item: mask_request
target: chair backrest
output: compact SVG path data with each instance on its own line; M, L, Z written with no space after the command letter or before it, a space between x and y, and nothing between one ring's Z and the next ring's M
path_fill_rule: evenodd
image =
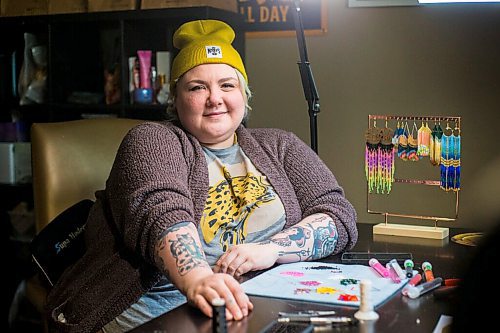
M122 139L131 128L143 121L123 118L98 118L52 123L34 123L31 128L34 205L37 233L30 245L31 254L35 265L46 279L51 287L53 286L65 268L71 264L85 252L85 248L82 233L97 190L103 189Z
M33 123L31 130L32 152L32 164L34 199L34 208L37 234L41 231L49 222L66 209L84 199L95 200L95 190L103 189L115 157L118 147L126 133L134 126L142 122L141 120L118 118L96 118L52 123Z

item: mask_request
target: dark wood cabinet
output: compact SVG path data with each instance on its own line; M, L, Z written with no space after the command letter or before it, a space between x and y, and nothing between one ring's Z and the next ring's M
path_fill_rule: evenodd
M0 39L1 73L0 116L0 121L11 121L12 117L23 120L29 124L33 122L47 122L77 119L89 116L100 116L111 115L121 117L158 120L163 118L165 106L157 104L147 105L132 104L129 94L129 81L128 58L137 55L137 50L169 51L175 53L172 43L172 34L182 23L196 19L220 19L230 24L236 31L235 47L244 56L245 39L243 29L245 20L240 14L210 7L181 8L47 15L0 18ZM39 43L47 46L47 82L46 101L40 104L19 105L19 97L13 88L19 78L23 57L25 32L35 35ZM72 103L70 96L76 92L95 94L94 97L104 93L104 70L110 58L119 69L120 102L107 105L101 97L98 102Z

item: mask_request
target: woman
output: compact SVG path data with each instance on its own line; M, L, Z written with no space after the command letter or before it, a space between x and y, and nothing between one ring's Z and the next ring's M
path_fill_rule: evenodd
M316 154L293 134L278 129L248 129L241 125L248 112L249 91L246 72L240 56L232 46L234 31L225 23L213 19L185 23L174 33L174 46L181 49L173 62L171 72L171 113L176 121L142 124L131 130L123 140L104 190L96 193L96 202L89 216L85 236L88 249L83 258L65 272L49 296L48 307L53 326L65 331L86 332L94 331L117 332L128 330L183 304L186 300L208 316L212 315L211 300L225 298L227 319L241 320L254 307L236 279L246 272L268 268L277 263L319 259L351 248L357 240L356 214L332 174Z

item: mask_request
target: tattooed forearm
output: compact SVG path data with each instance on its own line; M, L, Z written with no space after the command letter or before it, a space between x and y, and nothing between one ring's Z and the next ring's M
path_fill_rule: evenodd
M181 230L184 227L188 226L190 222L183 222L177 224L163 232L158 241L155 251L155 260L159 269L169 278L169 270L165 258L167 246L170 248L171 255L175 262L177 270L180 275L185 275L194 268L203 266L208 267L204 254L200 246L189 232Z
M282 231L271 238L270 241L278 246L278 262L282 263L298 261L308 261L323 258L333 253L338 240L338 235L336 227L332 217L322 213L318 213L306 217L301 221L288 229Z
M326 226L321 226L315 227L314 225L310 224L311 229L313 230L314 240L314 244L312 249L312 253L311 260L319 259L327 256L333 253L338 239L338 234L334 222L330 221Z
M186 233L187 234L177 234L176 239L169 239L170 246L170 250L173 256L176 261L177 268L180 275L184 275L193 269L200 266L208 266L204 254L192 236Z
M311 256L310 251L309 249L301 249L303 250L293 251L280 251L278 252L278 256L281 257L289 255L297 255L299 261L303 260L304 258L308 258Z

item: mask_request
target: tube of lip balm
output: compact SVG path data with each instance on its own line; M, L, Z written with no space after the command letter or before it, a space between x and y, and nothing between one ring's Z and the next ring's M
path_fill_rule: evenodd
M400 279L400 280L404 280L406 278L406 274L403 271L401 267L397 261L396 259L391 259L389 263L393 268L397 274Z
M401 281L401 280L398 275L395 269L394 270L394 266L389 263L386 264L386 269L388 270L389 274L389 276L394 283L400 283Z
M424 272L425 278L427 282L433 281L434 277L431 263L427 261L422 263L422 269Z
M412 277L408 283L409 284L402 289L402 294L406 296L410 287L413 287L419 284L422 279L422 277L420 273L417 273Z
M151 80L150 76L151 64L152 51L150 50L138 50L137 52L139 60L140 70L140 88L145 89L150 89L151 87Z
M371 258L369 261L369 266L370 266L374 269L383 277L388 278L390 275L389 271L375 258Z
M413 276L413 272L414 264L412 260L410 259L406 259L404 262L404 266L406 271L406 275L408 278L412 278Z
M413 286L408 288L407 292L407 296L413 299L417 298L422 295L428 292L441 286L442 282L442 278L438 277L439 278L436 278L431 281L423 283L417 286Z

